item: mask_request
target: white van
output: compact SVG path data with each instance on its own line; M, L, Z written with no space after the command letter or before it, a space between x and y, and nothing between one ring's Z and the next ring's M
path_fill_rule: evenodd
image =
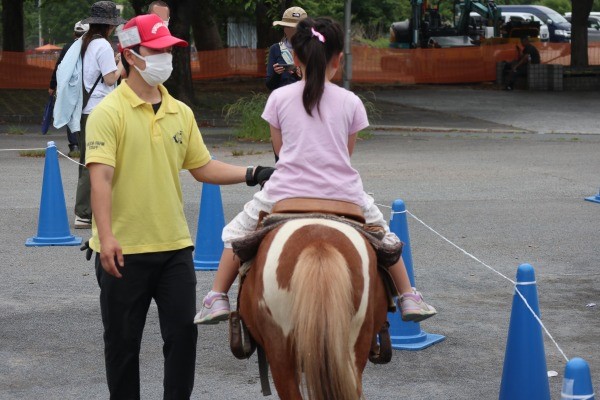
M548 27L545 22L538 17L533 14L529 13L521 12L515 12L503 11L501 15L502 15L503 23L508 23L511 19L519 21L523 21L532 20L540 23L540 29L539 36L540 40L544 42L549 41L550 37L549 31Z

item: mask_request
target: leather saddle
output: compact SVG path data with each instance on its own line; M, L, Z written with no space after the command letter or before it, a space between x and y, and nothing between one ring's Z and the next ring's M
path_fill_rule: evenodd
M302 214L309 213L328 214L337 216L341 218L346 218L364 224L365 220L361 207L353 203L340 200L336 200L312 198L289 198L277 202L273 207L271 214Z

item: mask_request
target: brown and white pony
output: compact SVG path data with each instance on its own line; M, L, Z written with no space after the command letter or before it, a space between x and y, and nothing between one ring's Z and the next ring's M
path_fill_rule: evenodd
M360 399L362 395L362 374L369 356L372 340L386 320L387 300L382 281L378 273L376 257L372 247L358 231L344 223L327 219L308 218L291 220L267 234L260 245L254 264L246 276L240 295L240 314L254 339L264 349L278 394L284 400L306 399L315 400L341 400Z

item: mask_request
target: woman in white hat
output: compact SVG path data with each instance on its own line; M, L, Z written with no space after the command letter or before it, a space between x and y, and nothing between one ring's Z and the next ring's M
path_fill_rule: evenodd
M302 78L301 71L294 65L291 38L295 33L297 23L308 16L305 10L299 7L291 7L286 10L283 15L282 20L273 22L273 26L283 26L284 36L280 42L274 44L270 47L267 68L266 86L271 90L296 82Z

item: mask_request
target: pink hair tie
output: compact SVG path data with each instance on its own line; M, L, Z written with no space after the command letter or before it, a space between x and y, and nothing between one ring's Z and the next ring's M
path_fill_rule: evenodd
M321 43L325 43L325 37L319 32L314 29L314 27L311 27L312 35L313 37L317 37L317 38Z

